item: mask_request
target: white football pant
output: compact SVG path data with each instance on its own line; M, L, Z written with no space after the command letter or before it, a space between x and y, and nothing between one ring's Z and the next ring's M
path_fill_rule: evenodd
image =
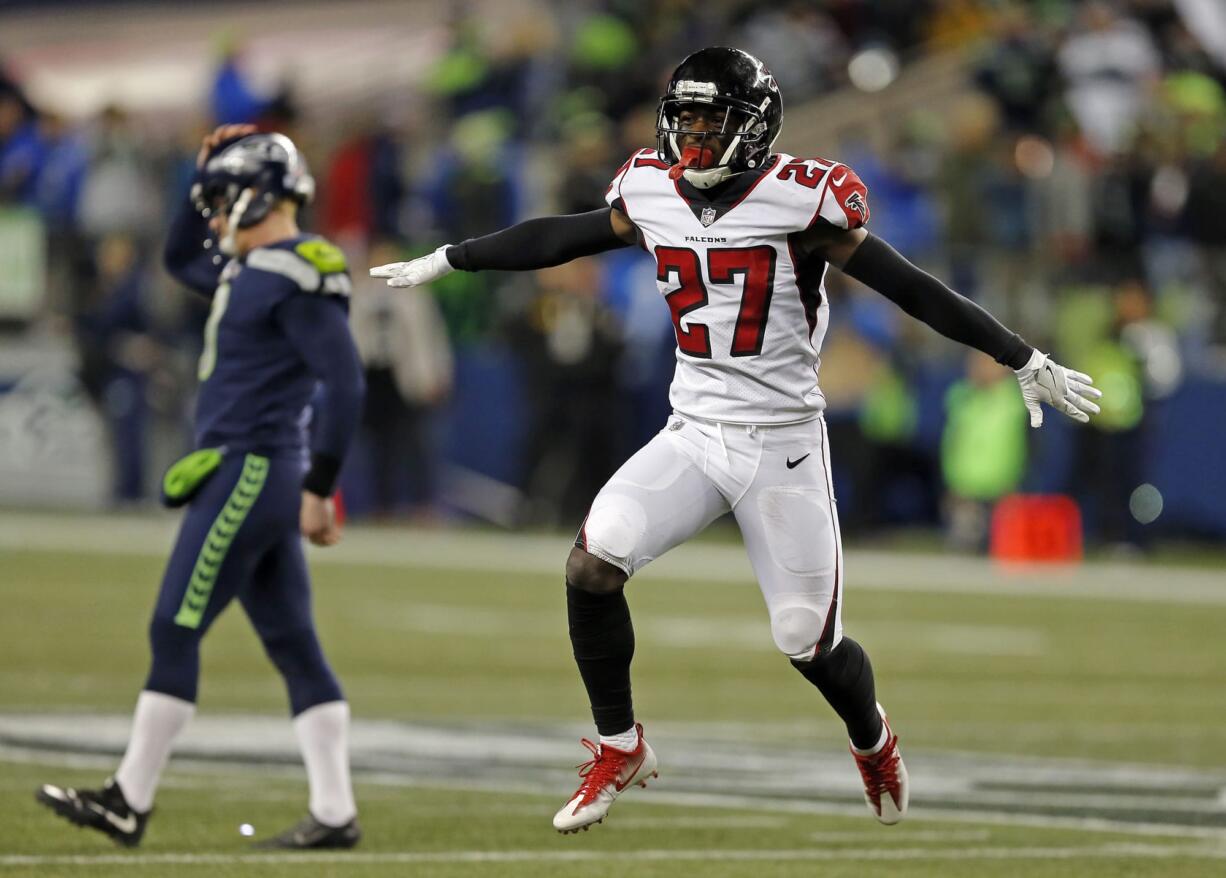
M696 534L721 515L731 510L742 534L756 578L766 602L775 644L785 655L801 661L827 654L842 638L841 611L842 570L841 543L831 484L827 433L823 417L801 423L769 426L723 424L672 414L666 427L624 464L596 496L575 544L632 576L646 564Z

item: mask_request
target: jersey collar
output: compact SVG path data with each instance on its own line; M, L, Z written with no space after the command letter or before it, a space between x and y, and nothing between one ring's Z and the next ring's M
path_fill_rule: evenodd
M708 189L701 189L694 186L683 177L673 182L677 193L685 202L695 217L704 227L708 227L717 221L743 201L764 177L774 169L780 160L776 153L761 169L742 172L724 183Z

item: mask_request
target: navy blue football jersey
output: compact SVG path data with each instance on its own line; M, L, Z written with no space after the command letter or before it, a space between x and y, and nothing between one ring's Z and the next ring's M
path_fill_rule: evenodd
M255 249L241 257L225 261L217 257L215 246L206 247L203 220L189 214L177 219L165 252L170 273L213 300L198 369L200 383L195 422L196 446L269 453L306 449L313 401L322 382L324 392L315 400L320 411L311 432L313 449L341 461L357 423L363 392L361 366L348 329L347 314L351 284L343 252L316 236L300 235Z

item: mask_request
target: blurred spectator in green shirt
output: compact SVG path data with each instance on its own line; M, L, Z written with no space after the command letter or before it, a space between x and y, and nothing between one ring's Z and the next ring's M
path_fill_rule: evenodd
M982 551L986 546L990 513L993 502L1017 489L1025 472L1027 456L1027 417L1018 386L1011 373L988 356L976 351L968 356L966 377L953 385L946 395L947 419L941 442L941 468L947 489L946 512L949 540L959 549Z

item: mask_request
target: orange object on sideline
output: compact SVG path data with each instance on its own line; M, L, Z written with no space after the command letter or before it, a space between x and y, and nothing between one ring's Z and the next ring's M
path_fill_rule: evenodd
M1065 495L1026 495L1014 494L1002 498L994 507L991 524L990 553L995 560L1009 562L1079 562L1083 556L1082 521L1079 507L1073 499Z

